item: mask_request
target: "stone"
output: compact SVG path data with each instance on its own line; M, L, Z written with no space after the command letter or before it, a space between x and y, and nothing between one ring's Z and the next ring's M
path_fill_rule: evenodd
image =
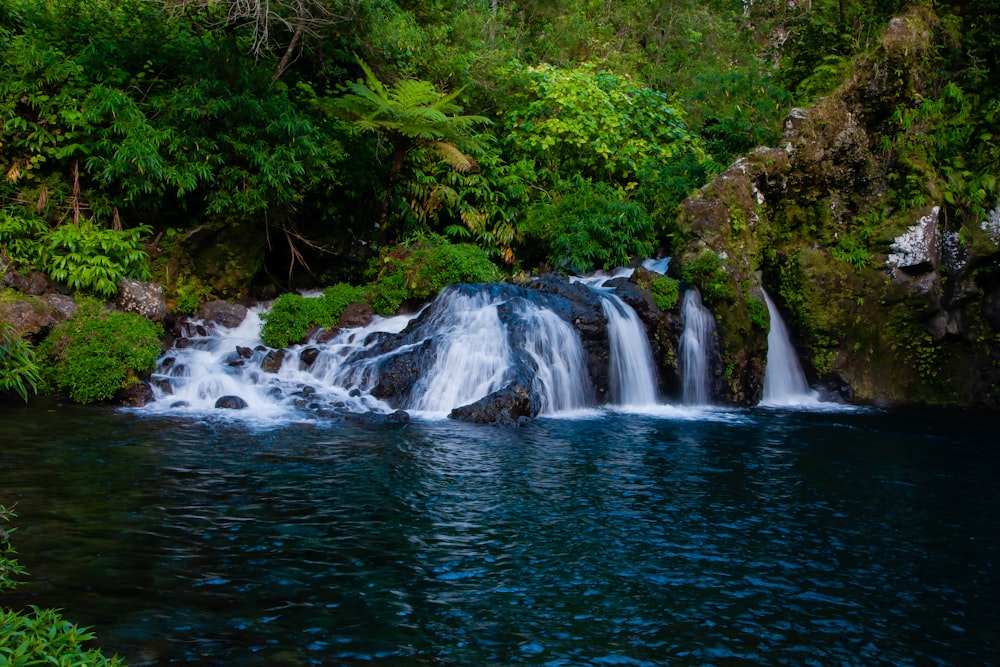
M68 319L74 315L78 309L78 306L72 297L65 295L53 293L44 295L44 299L54 310L57 314L59 318L63 320Z
M320 352L319 348L313 347L309 347L302 350L299 356L300 366L300 370L305 370L311 367L315 362L318 357Z
M536 392L523 383L513 383L471 404L453 409L448 415L450 419L485 424L521 425L524 419L533 419L540 412L541 402Z
M121 405L129 407L142 407L146 405L154 399L153 391L151 386L144 382L140 382L126 389L120 390L116 395L116 401Z
M215 408L220 409L244 409L249 407L247 402L239 396L227 395L228 396L223 396L218 399L215 404Z
M4 284L25 294L33 296L39 296L44 294L52 289L53 285L46 275L38 271L31 271L25 275L9 267L4 275Z
M39 339L52 327L58 323L57 311L45 302L37 299L21 300L0 304L0 320L8 323L15 333L22 338Z
M261 368L264 372L271 373L277 373L280 369L286 353L282 348L281 350L272 350L267 353L261 363Z
M214 323L227 328L234 328L240 325L245 319L248 313L248 309L244 305L231 303L223 300L214 300L205 303L200 306L198 313L198 317L203 320Z
M375 315L374 311L369 304L362 302L356 302L347 305L341 314L339 320L339 326L345 328L355 328L368 326L372 321Z
M940 248L938 242L938 219L940 208L935 206L928 215L923 216L917 223L893 241L886 265L890 272L896 276L900 270L910 275L918 275L935 270L940 264Z
M119 310L126 312L136 313L154 322L162 322L167 312L163 286L156 283L138 281L130 279L123 279L120 285L116 303Z

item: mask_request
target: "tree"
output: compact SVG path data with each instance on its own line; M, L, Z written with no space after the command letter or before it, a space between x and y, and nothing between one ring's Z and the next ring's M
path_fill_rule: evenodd
M408 154L416 147L428 148L455 170L464 173L478 169L478 162L468 153L481 151L481 147L473 132L476 126L491 123L484 116L460 115L463 110L455 101L463 89L447 94L438 91L430 82L406 78L388 86L379 80L368 65L358 59L366 79L346 84L349 91L340 97L320 100L321 108L348 121L352 132L360 134L375 133L387 142L391 151L391 161L379 223L380 243L384 246L388 240L388 219L393 193Z

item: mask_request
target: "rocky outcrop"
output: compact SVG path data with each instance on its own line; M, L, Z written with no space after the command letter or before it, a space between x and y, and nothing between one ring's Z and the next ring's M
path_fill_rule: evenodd
M163 286L156 283L145 282L129 279L123 279L119 287L116 303L118 309L124 312L136 313L154 322L162 322L167 312Z
M893 116L898 109L915 108L935 92L929 88L935 73L928 71L936 18L926 5L914 5L906 15L891 22L878 49L856 65L844 85L809 108L789 112L780 143L775 148L761 148L742 159L682 204L677 226L689 240L673 254L671 275L698 286L717 319L725 383L722 400L738 404L753 403L759 394L766 358L766 331L751 318L752 304L764 287L783 310L810 379L858 402L888 405L907 403L1000 406L1000 375L994 343L1000 290L1000 208L981 222L959 226L944 216L946 186L931 165L920 165L916 156L883 150L886 145L896 146L904 132ZM923 195L902 197L900 189L908 174L922 189Z

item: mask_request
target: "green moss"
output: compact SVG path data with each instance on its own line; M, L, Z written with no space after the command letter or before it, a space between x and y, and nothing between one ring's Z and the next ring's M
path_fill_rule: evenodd
M684 281L698 286L706 303L715 304L723 300L731 299L735 294L735 289L723 265L722 259L717 253L706 249L699 254L696 258L681 269L681 276Z
M328 288L318 298L307 298L295 293L285 294L275 300L270 311L261 315L264 322L260 336L266 345L276 348L282 348L303 341L311 330L316 327L334 327L348 304L365 300L365 289L344 283L339 283Z
M653 278L650 285L654 300L657 306L660 310L667 311L672 310L678 302L679 296L679 282L675 279L665 276L660 276Z
M127 388L138 382L141 375L152 370L161 351L161 328L137 314L117 312L106 313L92 304L84 304L74 317L56 326L39 347L38 356L43 360L42 367L44 379L49 386L68 391L70 398L78 403L87 403L111 400L119 389Z

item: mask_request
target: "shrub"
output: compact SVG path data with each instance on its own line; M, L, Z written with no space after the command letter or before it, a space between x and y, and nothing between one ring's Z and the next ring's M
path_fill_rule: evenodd
M747 307L752 324L765 331L769 330L769 321L770 319L766 304L760 298L750 296L747 300Z
M340 283L327 288L319 298L308 298L292 293L282 295L273 303L270 311L261 315L264 321L260 335L266 345L276 348L282 348L303 340L312 328L319 326L328 327L335 325L346 306L352 303L364 300L365 289L344 283Z
M64 282L71 288L109 298L117 293L122 278L147 280L150 274L147 254L142 247L142 239L151 229L145 226L119 231L101 228L89 220L83 219L77 224L64 224L46 233L42 239L43 246L38 263L39 267L55 280Z
M624 192L605 183L596 183L583 179L578 179L570 183L563 183L564 192L550 201L537 204L528 209L526 220L518 227L523 235L540 243L550 265L577 273L589 273L598 268L607 269L625 265L635 256L647 257L652 253L653 222L642 203L627 199Z
M490 260L486 252L476 246L468 244L452 244L437 235L414 240L397 246L383 258L380 272L367 291L368 300L375 311L384 315L395 313L404 301L413 299L426 300L434 296L449 284L464 282L496 282L502 278L501 272Z
M0 210L0 251L14 261L29 265L35 264L42 252L42 245L39 239L44 235L48 228L42 219L34 216L25 217L12 215L4 210Z
M94 639L94 634L67 621L55 610L32 607L30 613L0 609L0 665L22 665L49 664L67 667L110 667L123 664L117 656L108 659L99 649L85 649L82 644ZM16 553L8 538L14 530L7 530L0 524L0 592L16 586L15 577L25 573L16 559ZM14 513L0 505L0 522L6 522Z
M660 276L653 279L651 285L651 289L655 303L660 310L667 311L673 309L679 298L679 282L672 278L665 276Z
M0 322L0 392L15 391L23 400L27 401L29 388L33 391L37 391L38 386L41 382L41 376L35 357L34 351L28 342L20 338L6 322Z
M68 391L70 398L78 403L87 403L110 400L119 389L127 388L138 382L141 374L153 370L161 349L160 336L162 332L158 326L137 314L116 312L105 314L94 304L85 304L74 317L56 326L39 347L40 356L45 357L45 379L49 385Z

